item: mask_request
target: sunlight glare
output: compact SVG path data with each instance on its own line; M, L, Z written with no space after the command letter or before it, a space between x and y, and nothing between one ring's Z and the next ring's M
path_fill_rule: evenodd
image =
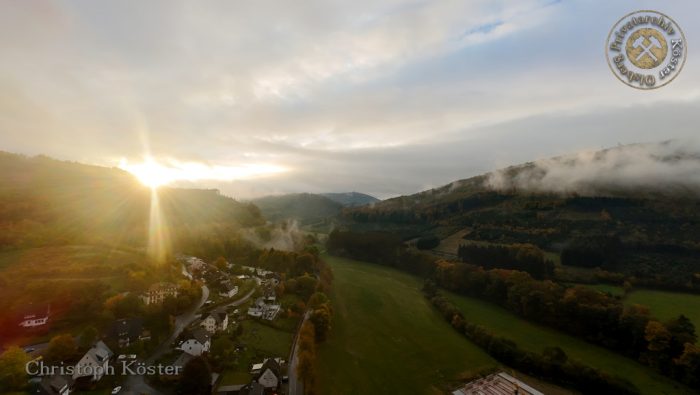
M182 162L175 160L169 160L164 163L160 163L150 157L146 157L142 163L130 163L125 159L121 159L119 167L131 173L143 184L153 189L179 181L229 181L247 179L280 173L287 171L286 167L268 164L247 164L235 166L213 166L202 163L192 162Z

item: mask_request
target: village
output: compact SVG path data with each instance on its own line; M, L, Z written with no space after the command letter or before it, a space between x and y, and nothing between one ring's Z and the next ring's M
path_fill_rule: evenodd
M169 282L152 283L137 299L131 296L132 303L142 304L145 309L165 308L185 292L186 284L197 284L199 299L171 319L166 332L156 336L158 329L143 317L133 316L113 320L102 333L95 333L88 349L77 362L52 360L53 364L69 365L69 373L47 374L38 370L30 381L35 394L64 395L75 393L110 394L175 393L187 375L200 382L204 374L213 394L296 394L293 365L295 339L305 311L304 299L291 292L283 293L285 274L248 266L232 264L220 258L211 264L193 256L178 256L183 279L176 284ZM26 312L18 325L30 332L49 324L52 318L51 306ZM33 366L49 365L44 359L51 344L41 343L24 346L24 350L32 359ZM89 336L82 334L75 341L84 344ZM126 372L119 368L115 371L114 366L129 366ZM197 370L198 364L205 364L207 369ZM122 295L120 301L128 300L128 295Z

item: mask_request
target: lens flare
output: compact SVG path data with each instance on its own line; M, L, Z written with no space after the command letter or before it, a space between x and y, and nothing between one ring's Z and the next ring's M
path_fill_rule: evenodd
M228 181L248 179L285 172L287 168L278 165L253 163L234 166L209 165L196 162L183 162L175 160L166 160L161 163L147 156L142 163L130 163L125 159L121 159L119 167L133 174L140 182L149 187L155 188L178 181Z
M161 207L157 189L152 187L151 192L148 239L148 247L147 251L149 256L157 263L161 263L165 261L168 255L170 248L170 243L167 225Z

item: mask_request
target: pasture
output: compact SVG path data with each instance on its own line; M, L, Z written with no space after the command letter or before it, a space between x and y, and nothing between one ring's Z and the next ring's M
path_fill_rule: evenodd
M498 363L483 351L451 328L428 303L421 293L422 282L415 277L389 268L325 255L324 259L331 265L335 277L331 297L334 313L331 333L325 343L319 346L318 352L319 394L368 394L391 393L414 394L437 394L454 387L458 380L472 377L484 371L497 367Z

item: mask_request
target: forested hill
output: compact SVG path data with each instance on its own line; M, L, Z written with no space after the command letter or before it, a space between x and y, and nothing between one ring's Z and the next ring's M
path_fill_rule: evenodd
M0 152L0 250L51 245L86 244L93 243L141 247L146 243L151 207L151 191L139 183L131 174L116 168L109 168L55 160L44 156L30 157L8 153ZM158 195L160 214L173 241L186 243L198 238L205 238L223 228L228 229L258 225L265 222L255 205L241 203L220 195L216 190L195 190L168 188L159 188Z
M325 193L321 195L341 204L346 207L355 207L362 206L375 203L381 201L373 196L362 193L356 192L347 192L343 193Z
M694 184L698 177L677 177L678 173L694 168L699 161L698 157L677 152L663 153L655 152L644 146L627 146L581 156L556 158L526 164L452 183L445 186L416 194L382 201L369 206L345 209L343 217L347 229L357 232L388 231L407 240L431 238L440 240L435 251L457 258L459 245L468 243L505 244L527 243L561 256L562 263L580 266L599 267L663 286L700 289L700 245L696 236L700 231L700 201ZM635 164L635 155L642 155L646 167Z
M275 222L290 219L297 220L303 225L307 225L325 221L338 216L341 212L343 205L327 197L321 195L305 193L290 194L275 196L268 196L256 199L252 201L255 205L259 207L266 219Z

